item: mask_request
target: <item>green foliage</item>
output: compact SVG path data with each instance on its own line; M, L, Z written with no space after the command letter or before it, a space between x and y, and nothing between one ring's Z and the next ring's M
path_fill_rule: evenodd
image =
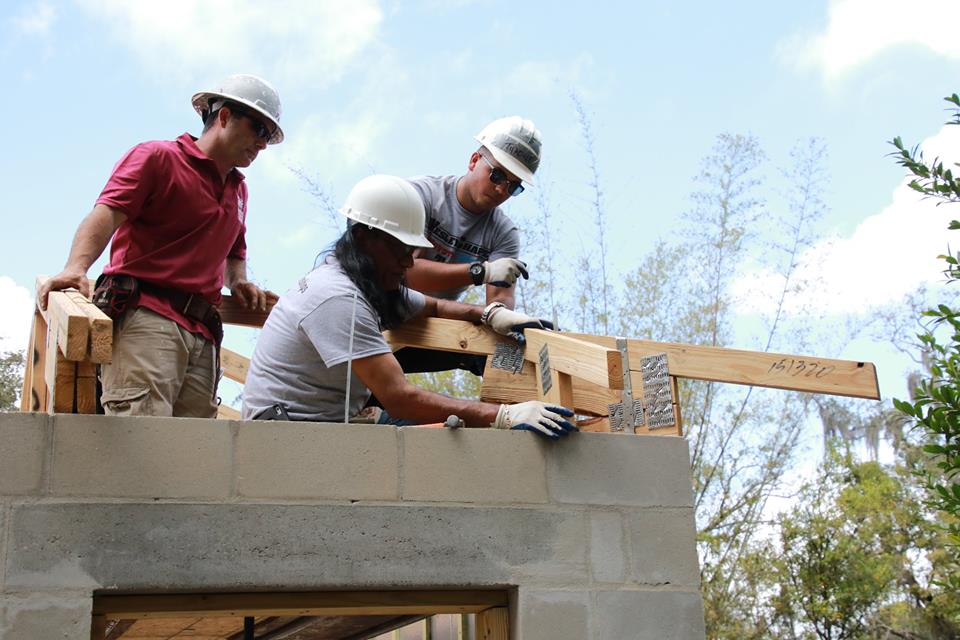
M929 197L940 199L947 202L955 202L960 201L960 181L954 178L953 171L949 168L944 168L943 162L937 159L930 163L926 162L918 147L906 148L901 139L898 135L890 142L898 150L893 154L897 162L915 176L909 184L912 189ZM943 99L956 107L960 107L960 96L955 93ZM954 109L954 114L947 124L960 125L960 109ZM950 229L960 228L955 220L950 226Z
M23 381L23 372L24 356L22 352L11 351L0 354L0 411L18 411L18 403Z
M923 312L926 330L918 336L928 359L928 375L918 383L911 400L894 400L895 407L912 420L925 436L923 449L933 464L922 470L928 492L928 504L947 515L946 527L950 537L950 554L953 560L953 571L944 577L943 587L960 593L960 477L960 311L942 303ZM909 184L916 191L945 203L960 203L960 181L937 159L928 164L916 147L908 150L898 136L891 142L898 150L894 155L899 163L916 177ZM944 272L949 284L960 280L957 255L940 255L946 264ZM960 97L955 93L944 100L960 108ZM960 124L960 109L954 109L953 119L947 124ZM949 225L950 230L960 229L960 221L954 220Z
M952 638L960 629L952 619L959 603L957 593L938 592L936 601L928 583L944 570L941 558L942 533L925 515L922 504L899 470L891 470L875 462L857 462L849 451L841 452L831 447L815 481L803 485L793 508L778 519L779 539L771 546L756 552L769 565L765 588L773 596L760 607L757 617L774 630L771 637L787 637L799 630L799 637L814 637L826 640L884 637L917 638Z

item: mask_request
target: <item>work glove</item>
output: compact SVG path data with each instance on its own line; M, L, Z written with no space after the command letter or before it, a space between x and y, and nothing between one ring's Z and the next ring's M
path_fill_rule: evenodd
M504 404L500 406L497 417L490 427L500 429L525 430L533 431L538 434L555 440L573 431L580 431L577 427L566 419L574 415L572 411L563 407L549 406L543 402L534 400L516 404L508 405Z
M547 329L553 330L553 324L546 320L533 317L508 309L502 302L494 302L487 306L481 316L481 322L499 334L513 338L521 345L525 345L525 338L523 332L526 328Z
M506 257L483 263L484 269L484 275L483 280L485 284L489 284L500 287L511 287L521 275L525 279L529 278L525 263L517 259Z

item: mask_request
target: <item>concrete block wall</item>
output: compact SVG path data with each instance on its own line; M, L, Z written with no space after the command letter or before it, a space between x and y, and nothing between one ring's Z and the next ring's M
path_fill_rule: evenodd
M0 639L88 638L92 593L491 587L512 589L512 637L523 640L661 638L702 639L704 634L686 442L672 437L578 434L559 442L546 442L527 432L451 431L368 425L227 422L206 420L0 413Z

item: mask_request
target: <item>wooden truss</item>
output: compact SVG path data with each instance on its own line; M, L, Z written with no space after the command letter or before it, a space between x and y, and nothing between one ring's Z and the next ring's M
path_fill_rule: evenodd
M579 422L582 430L664 435L682 435L677 379L684 378L871 399L880 399L875 367L872 363L590 335L527 329L525 348L481 325L429 317L384 333L393 348L412 347L488 356L479 399L490 402L511 403L539 399L573 408L582 418ZM93 413L95 408L95 366L110 360L113 322L76 291L51 293L47 311L36 310L29 348L21 410L26 411ZM225 324L261 327L269 312L245 311L231 296L225 296L221 310ZM242 384L245 380L250 360L225 348L221 358L225 376ZM237 411L223 406L219 417L239 419Z

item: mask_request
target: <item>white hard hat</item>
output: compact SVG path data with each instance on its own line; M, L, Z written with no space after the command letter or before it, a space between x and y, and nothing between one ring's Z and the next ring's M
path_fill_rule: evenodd
M275 131L267 144L276 144L283 141L284 136L279 123L281 114L281 105L278 91L269 83L255 75L240 74L229 76L221 81L215 89L194 94L192 98L192 105L204 120L219 101L223 107L222 101L232 101L246 106L262 115L273 124Z
M541 154L541 135L532 122L517 116L498 118L486 126L474 138L490 151L499 164L526 183L534 185L533 175L539 166Z
M409 246L429 248L433 246L424 235L425 225L425 209L420 195L408 181L398 177L386 175L371 175L358 182L351 190L340 212L349 219L384 231Z

